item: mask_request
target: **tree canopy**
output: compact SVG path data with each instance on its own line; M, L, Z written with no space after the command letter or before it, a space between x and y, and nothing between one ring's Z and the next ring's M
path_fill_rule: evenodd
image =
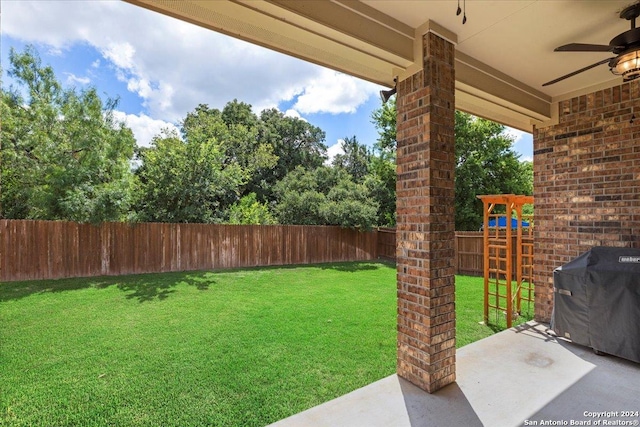
M132 178L129 165L136 144L131 130L113 118L113 110L118 103L112 99L103 104L94 87L81 91L63 88L50 66L42 66L38 53L30 46L21 54L12 49L9 55L10 65L8 72L18 85L1 92L2 127L1 132L1 167L0 218L56 219L86 222L115 221L125 219L130 209Z
M496 194L509 193L531 195L533 191L533 170L531 162L521 162L518 155L512 150L513 139L505 133L505 126L488 120L476 117L460 111L455 112L455 146L456 160L455 183L455 224L456 230L477 230L483 222L482 202L475 196L485 194ZM379 159L395 159L396 141L396 104L391 100L375 111L372 117L379 134L376 148L380 154Z
M151 149L144 151L142 155L142 165L137 172L139 180L137 219L141 221L154 222L182 222L211 223L224 221L224 209L238 198L241 186L246 182L247 173L236 160L228 161L219 141L214 137L206 138L180 139L177 134L165 133L154 138Z
M456 145L455 149L457 160L455 181L456 219L456 230L477 230L483 220L483 203L475 196L486 194L518 194L531 195L533 191L533 171L531 162L520 162L516 153L511 150L512 138L504 134L505 126L461 112L456 112Z
M284 224L323 225L334 225L362 229L369 229L376 225L378 205L376 201L372 199L366 185L355 183L347 172L341 169L322 166L312 170L307 170L299 166L276 185L275 191L276 197L275 211L279 222Z
M341 143L342 153L337 154L332 161L333 166L343 170L349 174L355 182L363 182L369 173L369 169L372 159L372 155L367 146L358 142L355 135L352 137L345 137Z
M396 206L396 107L393 99L373 112L372 120L380 134L374 145L359 142L356 135L345 137L341 144L342 152L328 162L324 131L304 120L288 116L276 109L267 109L256 115L251 105L234 99L220 110L201 103L179 123L180 132L165 130L154 137L150 147L137 147L131 130L114 118L115 100L102 101L95 88L80 90L64 88L51 67L43 66L35 49L29 46L22 54L11 50L9 74L16 83L9 89L2 88L0 100L2 119L0 157L0 218L56 219L84 222L123 221L191 222L249 224L318 224L367 229L377 226L394 226ZM476 230L482 221L482 205L475 195L498 193L532 194L532 166L530 162L521 162L511 148L512 139L504 133L504 126L456 111L456 230Z
M141 153L142 164L137 173L140 180L140 191L138 207L138 219L146 221L198 222L270 223L274 216L263 212L274 199L273 191L277 183L298 167L308 171L321 166L325 158L326 147L323 143L324 133L319 129L300 119L288 117L276 110L264 110L259 118L251 111L251 105L233 100L225 105L222 111L202 104L187 114L181 125L181 138L176 135L162 135L154 139L153 147Z
M269 169L263 169L252 178L250 191L255 192L260 200L265 202L273 199L273 190L275 185L289 173L300 167L309 170L322 166L327 158L325 140L325 132L302 119L287 116L277 109L269 109L261 111L260 122L259 138L265 143L270 145L277 160L275 166Z

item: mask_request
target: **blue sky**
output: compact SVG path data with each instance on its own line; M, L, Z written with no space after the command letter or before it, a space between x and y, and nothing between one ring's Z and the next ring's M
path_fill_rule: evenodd
M326 131L326 142L330 153L336 153L341 138L355 136L361 142L372 146L378 135L371 121L371 112L380 106L379 92L380 86L207 30L119 1L10 1L2 0L0 15L0 58L3 70L3 87L12 83L6 74L10 47L22 51L26 44L32 44L38 49L43 63L53 67L59 80L78 89L94 86L103 97L120 98L117 116L131 127L140 145L147 145L162 128L174 126L200 103L221 109L229 101L236 99L251 104L257 114L264 108L276 108L290 115L302 118ZM512 130L514 149L524 159L532 159L532 139L530 134Z

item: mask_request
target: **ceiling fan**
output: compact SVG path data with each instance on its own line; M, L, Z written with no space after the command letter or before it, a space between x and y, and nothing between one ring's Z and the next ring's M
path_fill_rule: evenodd
M611 52L617 56L605 59L545 83L541 86L548 86L603 64L608 63L611 72L615 75L621 75L624 82L629 81L640 77L640 28L636 28L636 20L640 15L640 3L636 3L624 9L620 14L620 18L631 21L631 29L624 32L618 35L611 40L608 45L572 43L558 47L553 51L560 52Z

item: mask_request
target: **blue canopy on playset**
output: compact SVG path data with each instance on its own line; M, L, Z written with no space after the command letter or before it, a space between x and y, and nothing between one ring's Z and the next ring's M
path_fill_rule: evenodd
M506 228L506 217L499 217L498 220L498 227L501 228ZM513 228L517 228L518 224L518 222L517 218L511 218L511 227ZM496 227L496 219L491 219L488 223L489 227ZM530 225L528 221L521 220L521 226L524 228L529 227Z

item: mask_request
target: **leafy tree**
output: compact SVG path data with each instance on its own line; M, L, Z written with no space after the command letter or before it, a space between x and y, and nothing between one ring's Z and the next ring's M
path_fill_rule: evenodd
M327 224L358 229L370 229L376 225L378 206L376 202L371 199L368 189L363 184L359 184L344 176L327 194L326 198L326 202L321 208L321 212Z
M137 219L142 221L188 223L218 223L224 221L230 199L237 200L242 185L246 182L247 174L237 162L225 162L225 155L221 145L215 137L205 138L189 138L190 134L183 129L186 140L181 139L177 133L166 131L153 139L151 148L141 152L142 165L137 171L140 180Z
M268 109L262 111L260 115L260 127L259 142L271 145L277 160L275 167L268 169L263 169L256 174L249 187L249 191L255 192L260 200L267 201L273 199L273 187L288 174L298 167L308 170L312 170L322 165L326 159L325 133L319 128L301 119L286 116L277 109Z
M533 179L531 162L521 163L516 153L511 150L513 139L504 133L505 127L500 124L464 113L456 111L456 156L457 160L455 181L456 201L456 230L477 230L483 220L482 202L475 196L485 194L497 194L510 193L531 195L533 190Z
M221 113L222 118L227 127L231 127L235 125L241 125L249 129L257 128L258 122L258 117L253 113L251 105L234 99L234 100L226 104Z
M311 171L298 167L277 184L275 188L276 200L275 213L280 222L286 224L300 224L337 225L360 229L369 229L376 224L378 204L372 200L366 186L353 182L350 176L343 170L322 166Z
M229 218L228 222L231 224L260 224L267 225L277 223L274 217L271 213L267 204L258 202L255 193L251 193L245 196L244 196L235 204L230 207L229 212Z
M372 122L377 128L379 137L375 144L370 166L370 174L367 179L366 183L375 199L379 203L378 220L378 225L392 227L396 225L396 169L395 165L396 153L396 98L393 97L372 113Z
M477 195L510 193L531 195L533 188L533 177L531 162L520 162L516 153L511 150L512 139L504 134L505 126L456 110L455 119L456 156L457 160L455 181L456 197L456 230L477 230L483 219L482 202L476 198ZM389 216L389 200L392 184L389 174L384 172L389 168L383 165L385 160L395 159L396 137L395 131L396 123L396 103L390 101L372 114L373 122L378 129L379 137L376 147L378 167L379 175L383 177L381 181L388 184L384 188L388 191L378 192L377 199L384 208L383 216L379 220Z
M305 169L301 166L298 167L277 183L274 189L276 203L274 211L279 223L284 224L312 225L319 224L324 224L324 219L320 211L320 207L326 202L326 196L318 188L317 178L314 173Z
M367 146L358 142L355 134L352 138L346 137L341 143L341 147L344 153L336 155L332 163L333 166L345 170L352 178L356 182L362 183L369 172L369 168L372 156Z
M314 169L321 165L325 159L324 132L302 120L287 117L277 110L264 110L259 118L251 111L251 105L234 100L226 105L222 111L201 104L182 121L181 138L176 135L163 135L157 138L153 149L138 152L143 163L138 172L141 184L141 196L139 206L139 218L145 220L203 222L266 223L274 221L268 211L268 204L273 201L273 187L290 171L297 167Z
M372 123L376 126L379 136L379 137L375 145L375 148L381 158L385 160L394 160L396 152L396 123L397 117L396 102L396 98L394 97L372 112Z
M378 226L394 227L396 224L396 169L395 162L384 158L382 154L372 156L369 168L370 172L365 179L364 184L368 189L371 196L378 204L377 221Z
M123 220L127 214L131 200L132 176L130 169L135 143L132 131L114 119L112 112L118 102L110 100L104 104L94 88L78 92L74 89L64 89L56 79L53 68L42 66L38 53L31 45L21 54L11 49L9 75L15 79L17 87L2 89L1 98L2 127L1 132L1 172L0 217L17 219L22 218L95 222Z
M248 176L247 185L253 177L272 169L278 160L271 143L259 140L259 119L251 110L251 105L235 100L226 104L222 112L201 103L193 112L188 113L182 124L182 135L184 139L194 143L203 143L212 138L216 140L223 156L221 160L224 165L238 164ZM253 190L249 184L242 192L249 193Z
M231 221L255 221L253 217L245 217L251 205L248 198L242 203L241 198L252 193L252 182L256 176L266 173L275 167L278 160L271 144L260 140L260 120L251 110L251 105L235 100L226 104L222 111L202 104L186 116L181 125L181 138L176 134L165 133L154 139L154 148L139 152L143 164L138 171L141 191L138 207L138 218L147 221L222 223L232 215ZM270 221L264 214L261 220Z

